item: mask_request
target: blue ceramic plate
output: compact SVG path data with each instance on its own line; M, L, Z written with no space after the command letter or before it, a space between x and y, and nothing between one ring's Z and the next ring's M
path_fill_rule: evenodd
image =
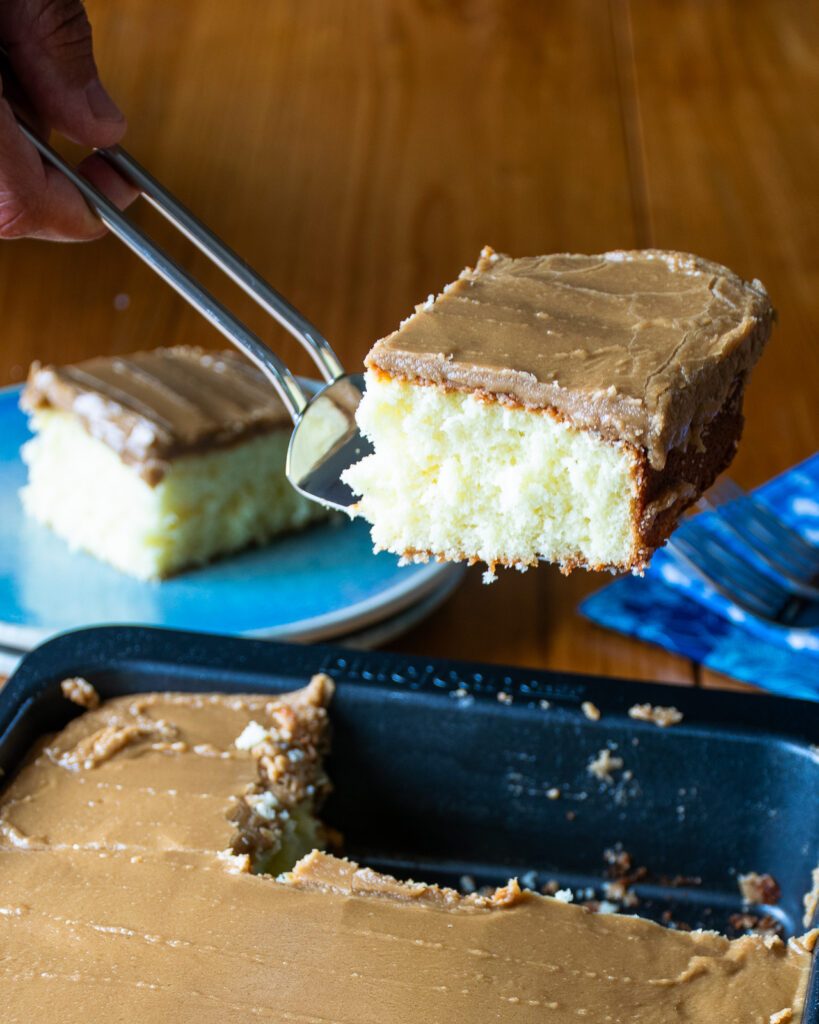
M463 567L435 564L399 567L394 555L373 555L366 523L341 519L280 539L264 549L253 550L160 583L139 582L82 553L71 552L62 540L23 514L18 494L26 475L18 450L30 435L24 415L18 410L19 388L0 389L0 643L25 650L59 631L96 624L126 623L281 639L320 640L362 629L395 614L448 585Z

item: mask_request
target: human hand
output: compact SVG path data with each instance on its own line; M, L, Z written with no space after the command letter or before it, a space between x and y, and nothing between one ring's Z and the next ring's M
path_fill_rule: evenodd
M91 29L81 0L0 0L0 43L7 57L0 69L0 240L27 237L67 241L88 240L104 235L105 229L73 185L55 168L44 164L34 147L21 135L12 106L46 139L52 129L78 143L91 147L103 147L119 142L125 131L126 119L100 83L93 56ZM78 170L122 209L137 196L137 191L98 156L92 155L81 163Z

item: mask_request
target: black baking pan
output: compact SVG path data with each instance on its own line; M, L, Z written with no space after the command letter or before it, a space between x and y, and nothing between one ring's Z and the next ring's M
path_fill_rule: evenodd
M76 674L91 679L103 698L144 690L278 692L302 686L315 671L328 672L339 686L332 706L333 750L329 768L335 787L323 817L343 833L347 855L393 874L466 887L503 883L513 874L535 889L554 879L581 898L602 897L606 849L624 849L647 874L634 888L640 903L631 911L681 927L710 927L732 934L731 915L746 911L773 916L786 936L802 932L802 899L819 856L819 704L762 696L735 694L319 646L300 646L134 627L106 627L61 635L28 655L0 694L0 770L10 776L38 736L60 728L79 711L61 696L59 682ZM783 896L775 906L743 908L736 875L751 871L774 875ZM630 706L645 702L679 708L684 721L666 729L628 717ZM590 775L587 764L606 748L623 763L607 782ZM805 1024L819 1024L819 988L815 970ZM581 709L584 702L596 704L601 716L594 721Z

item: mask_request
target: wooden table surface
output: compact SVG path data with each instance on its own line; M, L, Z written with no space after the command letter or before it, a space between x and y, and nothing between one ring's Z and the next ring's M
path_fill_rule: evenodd
M106 0L87 0L103 76L130 119L127 147L324 330L351 369L359 366L370 344L475 258L483 243L513 254L651 246L692 250L765 282L779 311L779 327L747 393L745 437L731 474L745 486L755 485L811 453L819 440L819 7L796 0L674 0L358 0ZM83 246L22 242L0 243L0 385L21 381L32 358L57 361L177 342L219 346L221 339L114 239ZM578 600L607 579L577 572L567 580L551 569L505 574L485 588L476 567L461 590L431 619L395 644L401 650L702 685L731 685L683 659L590 626L575 614ZM298 347L153 217L142 209L136 217L270 339L296 370L310 367Z

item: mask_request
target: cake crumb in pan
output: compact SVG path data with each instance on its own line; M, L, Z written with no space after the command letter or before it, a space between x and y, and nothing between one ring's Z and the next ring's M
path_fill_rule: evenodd
M91 683L81 677L71 677L63 680L60 685L64 697L80 707L90 710L96 709L100 703L99 695Z
M592 701L584 701L581 705L581 709L586 718L592 721L599 721L601 717L601 713L598 707Z
M680 723L684 716L675 706L653 706L648 703L644 704L636 704L629 708L628 713L629 717L636 720L650 722L662 728L666 728Z
M738 876L739 889L745 903L772 904L778 903L781 897L781 889L775 878L769 874L759 874L755 871Z
M599 751L597 755L590 760L587 766L587 772L602 782L613 783L613 772L619 771L623 768L624 762L622 758L613 755L610 749L604 748Z

